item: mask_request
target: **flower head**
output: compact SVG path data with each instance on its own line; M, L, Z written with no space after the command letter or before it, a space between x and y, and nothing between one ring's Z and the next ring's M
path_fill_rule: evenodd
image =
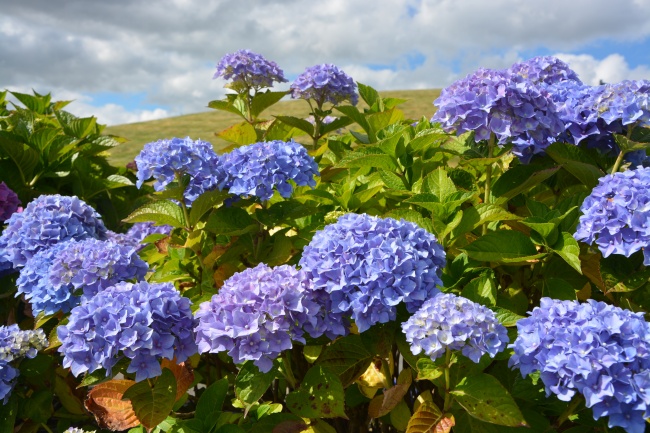
M385 323L396 318L397 304L404 303L409 312L415 312L425 301L439 292L437 286L442 285L440 276L446 262L444 251L434 235L410 222L370 216L366 214L346 214L314 235L310 243L304 249L300 265L312 281L313 289L325 303L325 310L332 313L352 317L361 333L377 323Z
M4 182L0 182L0 224L7 220L10 216L18 210L21 203L16 193L9 188Z
M620 426L630 432L645 432L645 418L649 417L650 389L650 325L643 320L642 313L636 313L592 300L582 304L575 301L560 301L542 297L539 307L534 309L527 318L519 320L517 324L518 335L513 345L514 353L509 362L510 366L518 368L524 376L539 370L548 395L555 393L560 400L569 401L577 392L585 396L586 406L592 408L594 419L609 415L609 427Z
M274 188L285 198L290 197L293 191L292 181L298 186L317 186L313 176L319 176L318 165L303 146L293 141L287 142L277 140L266 142L261 142L236 148L229 153L222 155L220 167L225 173L224 179L219 185L220 189L225 189L233 194L246 197L253 196L263 201L267 201L273 196Z
M470 131L475 131L476 140L489 140L493 133L499 145L513 143L513 152L523 162L528 162L532 155L542 153L564 130L564 125L558 116L556 109L548 91L543 88L507 71L486 69L480 69L473 73L445 88L434 102L439 108L430 121L440 123L446 132L456 131L458 135Z
M356 85L353 80L348 75L333 64L322 64L306 68L304 72L296 78L290 87L292 99L312 99L321 105L328 102L334 105L339 104L345 100L349 100L354 106L358 101L358 96L356 92Z
M285 265L271 268L262 263L257 266L238 273L225 281L218 294L214 295L210 301L202 303L196 313L199 323L196 330L196 340L200 353L227 351L235 363L241 363L250 359L263 372L268 372L272 367L273 361L284 350L291 348L293 340L305 344L302 327L319 307L307 301L305 295L309 290L309 283L304 272L297 270L292 266Z
M42 195L28 204L23 212L13 214L7 221L7 226L0 236L0 261L10 261L15 269L25 266L26 262L40 251L58 243L73 239L80 240L88 238L106 239L107 230L98 213L83 201L74 196L70 197L58 195Z
M67 325L57 327L58 337L62 344L58 350L64 355L63 366L70 369L75 376L85 372L92 372L100 368L106 369L108 376L115 364L124 357L131 359L127 372L136 374L136 381L159 376L161 372L159 360L165 358L183 362L197 351L193 331L195 324L190 308L190 299L181 296L171 283L151 284L144 281L137 283L121 282L98 293L85 304L76 307L72 310Z
M177 181L185 175L189 175L190 180L184 192L185 203L189 205L200 195L204 192L214 188L222 178L222 172L219 168L219 157L214 151L210 143L199 140L193 141L188 137L184 139L174 138L170 140L164 139L146 144L141 152L135 159L137 166L137 181L136 185L139 189L145 181L152 177L156 180L153 185L156 191L161 191L172 182Z
M101 241L91 238L80 241L73 240L57 244L50 248L37 253L22 269L16 282L18 289L17 294L23 294L30 303L34 313L54 314L59 311L67 312L80 303L87 301L100 291L121 281L130 280L141 280L148 271L148 265L138 256L136 251L132 246L120 245L110 241Z
M173 228L168 225L157 225L153 222L140 222L132 225L126 233L121 233L109 232L108 239L120 245L129 246L137 250L141 250L147 244L142 242L149 236L155 234L159 234L169 236Z
M522 62L516 63L511 66L508 71L511 74L518 75L534 84L553 84L565 81L571 81L581 85L582 83L576 72L571 69L568 64L553 56L537 56Z
M276 63L265 59L262 55L254 53L248 50L240 50L234 53L227 54L219 61L216 72L213 78L221 77L226 80L232 80L232 84L228 86L234 88L235 90L252 88L257 89L272 87L274 82L287 82L283 72Z
M80 428L72 427L71 427L66 430L62 433L93 433L97 432L95 430L91 431L88 431Z
M25 357L30 358L34 358L38 351L42 350L49 344L42 329L22 331L17 325L11 325L9 326L0 326L0 397L6 405L19 375L19 370L10 364L14 361L17 361Z
M644 249L644 265L650 265L650 201L650 168L640 167L635 169L604 176L583 203L581 207L582 214L574 237L589 244L596 243L605 258L613 253L628 256L640 250Z
M478 363L481 357L486 353L493 357L499 352L503 351L509 341L506 328L500 324L495 315L490 309L460 296L441 293L426 301L414 315L401 325L407 341L411 344L411 351L416 355L423 351L433 360L445 354L446 349L453 350L459 350L474 362Z

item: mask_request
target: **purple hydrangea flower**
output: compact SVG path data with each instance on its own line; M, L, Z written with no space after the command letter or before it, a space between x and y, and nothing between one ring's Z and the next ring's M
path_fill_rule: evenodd
M304 72L296 78L290 87L292 99L313 99L320 106L327 102L335 105L339 104L345 100L349 100L355 106L358 101L358 97L354 80L333 64L322 64L306 68Z
M287 82L283 72L276 63L265 59L262 55L254 53L248 50L240 50L234 53L227 54L219 61L216 72L213 78L221 77L227 80L232 80L232 84L227 86L235 89L254 89L258 90L262 88L272 87L274 82L280 83Z
M300 265L312 281L313 288L328 314L352 316L360 333L379 323L385 323L396 318L397 304L404 303L408 311L412 313L418 310L426 300L439 293L437 286L442 285L440 276L446 262L444 251L434 235L410 222L370 216L366 214L346 214L314 235L310 243L304 249Z
M575 301L560 301L542 297L540 304L527 318L519 320L517 324L518 335L513 345L514 353L509 362L510 366L518 368L524 376L539 371L548 395L555 393L560 400L569 401L577 392L584 396L587 407L592 408L595 419L609 415L609 427L620 426L630 433L644 433L646 419L650 414L650 325L643 320L643 313L636 313L592 300L582 304Z
M628 256L640 250L644 250L644 265L650 265L650 228L650 168L639 167L635 169L604 176L583 203L581 207L582 214L574 237L589 244L596 243L605 258L613 253Z
M222 172L219 167L219 158L210 143L199 140L193 141L188 137L184 139L174 138L170 140L164 139L146 144L141 152L135 159L137 166L137 181L136 185L139 189L145 181L152 177L156 180L153 185L156 191L163 191L167 185L185 175L190 175L190 180L184 192L185 203L189 205L200 195L204 192L214 188L222 179Z
M470 131L475 131L476 141L487 140L494 134L499 145L513 143L513 152L524 163L529 161L532 155L542 153L564 130L564 125L558 116L555 106L548 91L516 75L500 70L480 69L473 73L445 88L433 103L439 108L430 121L440 123L446 132L456 131L458 135Z
M0 326L0 399L6 404L14 387L20 371L10 364L25 357L30 358L34 358L39 350L43 350L49 344L42 329L22 331L17 325L12 325L8 326Z
M272 368L273 362L283 351L292 348L292 341L304 342L302 326L310 320L309 316L318 311L319 306L309 301L304 295L309 292L309 282L305 273L292 266L285 265L271 268L262 263L254 268L250 268L236 274L224 282L218 294L214 295L210 301L201 304L196 314L199 323L196 329L196 340L200 353L228 351L236 365L250 359L263 372L268 372Z
M21 202L18 197L16 193L9 188L4 182L0 182L0 223L2 223L8 219L14 213L19 210Z
M571 69L568 64L553 56L537 56L522 62L515 63L508 70L509 74L519 75L524 79L534 84L546 84L551 85L559 82L570 81L578 84L582 84L576 72Z
M13 214L7 221L7 226L0 236L0 261L11 262L14 268L19 268L25 266L26 262L40 251L58 243L73 239L80 240L88 238L105 239L107 234L107 230L98 213L83 201L74 196L70 197L58 195L42 195L28 204L23 212Z
M80 241L70 241L57 244L36 254L22 269L16 283L18 290L17 294L23 294L30 303L34 313L54 314L59 311L68 312L79 303L87 301L100 291L121 281L143 279L148 270L148 265L137 254L135 249L128 245L119 245L110 241L101 241L91 238Z
M261 142L236 148L229 153L222 155L220 167L226 174L219 187L228 191L233 194L246 197L252 196L267 202L273 195L274 187L284 199L290 197L293 191L292 181L298 186L317 186L313 176L320 176L318 165L303 146L293 141L287 142L277 140L266 142Z
M84 372L92 372L100 368L106 369L108 377L112 368L123 356L131 360L126 372L136 373L136 382L161 375L161 369L159 359L164 358L183 362L190 356L197 352L193 331L195 324L190 307L189 299L181 296L171 283L151 284L145 281L137 283L122 282L101 291L86 303L71 310L68 324L57 328L58 337L62 344L58 350L64 355L63 367L70 368L75 377Z
M481 357L487 353L492 358L499 352L503 351L509 341L506 328L500 324L495 315L490 309L467 299L453 294L445 294L441 293L426 301L417 312L402 324L402 329L414 355L418 355L422 351L433 360L444 355L446 350L459 350L474 362L478 363Z

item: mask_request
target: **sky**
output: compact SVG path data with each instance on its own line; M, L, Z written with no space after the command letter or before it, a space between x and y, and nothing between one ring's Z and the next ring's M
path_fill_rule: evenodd
M209 110L206 103L224 96L224 80L213 78L219 58L240 49L250 49L277 63L290 82L275 90L284 90L308 66L333 62L355 80L382 90L441 88L481 67L508 68L512 63L540 55L554 55L567 62L587 85L631 79L650 79L650 0L0 0L0 89L22 92L52 93L54 100L75 100L66 109L78 116L97 115L99 122L111 125L136 122Z

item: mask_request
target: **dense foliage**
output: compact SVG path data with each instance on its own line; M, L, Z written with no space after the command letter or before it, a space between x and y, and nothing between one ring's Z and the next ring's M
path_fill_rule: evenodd
M650 307L648 256L650 201L646 148L650 147L650 82L638 81L586 86L565 63L550 57L533 58L503 70L481 69L443 89L433 118L404 119L397 99L385 98L331 64L309 67L283 93L268 89L286 80L281 68L258 54L243 50L224 56L215 71L233 92L208 106L241 116L241 122L217 134L233 144L219 155L209 143L188 137L149 142L129 170L109 167L103 152L120 139L104 136L94 118L74 119L46 95L11 94L25 106L11 106L0 95L0 168L10 175L0 183L0 281L4 290L0 313L6 325L0 332L0 431L208 433L357 432L457 433L530 432L535 433L644 432L650 411L650 328L643 315ZM308 119L287 116L261 117L266 109L287 96L306 100L312 110Z

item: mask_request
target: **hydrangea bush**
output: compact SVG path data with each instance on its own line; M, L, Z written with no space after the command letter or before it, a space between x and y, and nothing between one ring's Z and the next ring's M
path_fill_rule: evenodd
M0 233L0 314L10 329L4 335L32 332L31 350L0 365L0 424L8 430L69 430L263 433L273 431L421 433L425 431L490 433L500 429L530 433L643 432L648 414L647 325L642 314L650 308L650 288L646 240L646 169L642 165L650 140L647 122L646 81L587 86L566 63L548 56L525 60L503 70L480 69L444 89L430 112L408 119L400 109L400 99L386 97L329 64L309 68L284 92L269 88L285 78L278 65L245 50L224 56L217 71L232 92L208 106L241 117L240 122L216 134L227 142L217 154L209 143L191 138L162 140L145 145L133 169L103 170L86 185L103 209L113 209L104 221L82 197L43 195L25 184L14 188L26 209L11 214ZM261 113L289 94L306 100L311 112L263 119Z

